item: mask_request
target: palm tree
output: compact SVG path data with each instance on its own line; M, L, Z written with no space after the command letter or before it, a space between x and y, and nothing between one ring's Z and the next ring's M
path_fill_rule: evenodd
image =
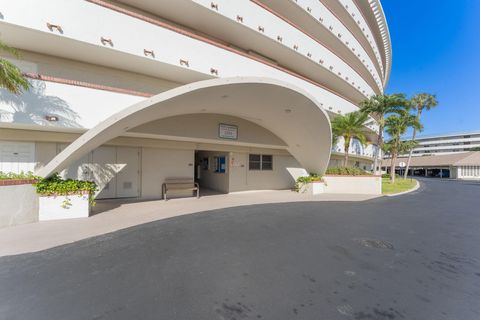
M379 126L379 134L377 138L377 147L375 151L374 158L374 173L377 173L378 171L379 150L383 149L384 138L385 118L388 114L397 113L401 112L407 108L408 108L408 102L404 94L392 94L390 95L376 95L360 103L360 110L365 113L372 114L377 121Z
M429 110L437 106L438 102L435 95L431 95L427 93L420 93L411 98L411 106L416 109L417 112L416 117L418 122L420 122L421 115L423 110ZM410 153L407 162L406 168L404 175L404 179L408 178L407 177L413 151L413 148L405 151ZM417 131L414 127L411 140L415 141Z
M423 129L416 116L409 113L406 111L396 115L390 115L385 121L386 131L391 138L383 149L390 153L391 158L390 175L390 180L393 184L395 180L395 163L398 156L401 152L407 152L405 148L409 148L413 147L411 141L402 141L400 136L404 135L408 128L413 128L419 130Z
M345 116L340 115L336 116L332 121L332 131L335 143L337 138L341 136L344 138L344 167L348 167L348 159L351 140L355 138L359 140L362 145L366 144L366 138L364 134L365 130L364 125L368 118L368 114L358 111L343 115Z
M20 69L6 59L0 58L0 87L6 89L12 93L19 95L23 90L28 90L30 86L29 82L23 75ZM19 56L17 50L11 47L0 41L0 50L7 52L18 58Z

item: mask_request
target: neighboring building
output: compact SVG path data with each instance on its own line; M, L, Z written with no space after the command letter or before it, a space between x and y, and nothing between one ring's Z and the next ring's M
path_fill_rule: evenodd
M45 176L61 170L64 177L96 180L100 187L98 198L118 198L123 197L160 198L162 181L170 177L196 177L204 187L226 192L256 189L279 189L291 187L296 177L306 171L322 173L327 167L332 153L332 166L342 158L342 143L331 146L330 118L357 110L359 102L375 94L382 94L388 81L391 65L391 48L387 25L379 0L362 1L348 0L243 0L168 0L158 1L52 0L46 1L0 0L0 33L3 41L21 51L21 60L8 56L32 80L32 89L17 97L2 90L0 102L0 171L34 171ZM374 145L364 147L353 141L351 163L366 169L371 167ZM372 117L366 125L369 142L376 142L378 126Z
M420 156L433 154L437 155L442 154L447 154L459 152L468 152L475 148L480 148L480 131L475 132L455 133L437 135L421 136L416 139L418 141L418 145L413 152L413 156Z
M458 179L480 179L480 151L469 151L471 152L454 153L439 155L428 155L420 157L412 157L410 165L409 174L417 176L438 177ZM407 157L403 157L396 160L396 173L403 174L405 169L399 165L402 163L406 163L408 159ZM391 159L386 159L381 163L385 170L390 171Z

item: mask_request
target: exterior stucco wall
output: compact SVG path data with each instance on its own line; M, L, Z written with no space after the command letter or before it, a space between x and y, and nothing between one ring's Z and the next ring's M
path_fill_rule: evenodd
M141 198L146 199L160 199L162 194L161 189L162 183L168 178L189 178L193 179L194 173L194 150L180 150L172 149L150 148L142 148L142 155L141 170L142 174L141 189ZM178 193L178 195L182 195L185 193ZM191 194L190 192L185 195Z
M2 97L0 101L1 122L33 126L55 127L68 128L90 128L117 112L137 102L141 101L146 98L131 95L51 82L47 82L36 80L30 80L32 87L30 90L20 95L19 98L9 93L4 89L0 89L0 93ZM58 116L59 121L46 121L45 116Z
M35 145L35 170L37 170L45 165L56 156L57 152L57 143L51 142L36 142Z
M290 155L285 155L273 154L273 170L249 170L248 155L247 153L232 153L233 165L231 166L230 181L230 192L253 190L271 190L290 189L294 186L296 178L307 173L296 160ZM267 150L262 154L269 154Z
M181 85L181 84L167 80L127 71L64 58L22 50L21 59L8 58L26 73L36 73L65 79L69 79L101 85L114 87L155 94L168 90Z
M189 114L185 115L171 117L150 122L132 129L129 132L167 136L186 137L200 139L206 139L223 143L228 142L234 144L245 143L286 147L286 144L274 134L258 125L249 121L236 117L217 114ZM235 140L227 140L219 138L219 124L225 124L237 126L238 138Z
M0 227L4 227L27 223L38 221L38 209L39 199L34 186L30 185L15 185L11 186L0 186Z
M381 188L382 180L380 176L331 176L325 175L324 179L326 183L325 190L326 193L356 194L365 194L380 195L382 192Z

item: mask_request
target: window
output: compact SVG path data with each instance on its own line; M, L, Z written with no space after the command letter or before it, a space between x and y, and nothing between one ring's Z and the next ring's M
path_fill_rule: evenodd
M249 156L249 170L261 170L261 155L251 154Z
M273 170L273 157L272 155L268 155L250 154L249 157L249 170Z
M224 156L220 156L218 157L214 157L215 167L215 173L225 173L226 165L226 159Z
M263 170L272 170L273 168L273 156L271 155L262 155L261 168Z

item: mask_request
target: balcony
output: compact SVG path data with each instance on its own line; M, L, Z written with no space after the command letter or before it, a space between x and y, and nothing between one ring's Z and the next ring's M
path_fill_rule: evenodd
M358 102L370 95L379 92L377 85L368 71L359 75L357 68L334 53L331 48L324 45L293 26L288 22L257 5L253 2L247 1L237 2L234 7L226 0L211 1L169 0L158 2L145 2L137 0L122 0L132 10L140 10L145 14L150 13L189 28L193 32L206 34L226 44L253 54L261 55L274 63L285 67L313 79L334 90L348 96L350 100ZM183 12L178 12L181 7Z
M53 0L45 3L24 1L20 4L6 3L2 9L4 19L0 21L0 26L6 42L17 48L128 71L139 73L180 83L186 83L216 77L229 77L243 75L275 78L298 86L311 93L326 109L331 107L344 113L353 111L358 108L346 98L311 80L272 63L268 63L238 50L205 38L200 39L181 30L174 30L157 25L155 21L142 19L84 1L67 2L58 0ZM77 17L88 17L99 23L86 23ZM60 26L61 32L56 28L49 28L47 24Z
M356 38L348 28L324 5L317 1L300 0L293 1L258 0L258 1L283 15L294 22L303 30L317 39L321 39L321 41L345 61L348 61L369 83L375 90L377 94L383 92L383 74L380 68L381 64L371 58L360 42Z

